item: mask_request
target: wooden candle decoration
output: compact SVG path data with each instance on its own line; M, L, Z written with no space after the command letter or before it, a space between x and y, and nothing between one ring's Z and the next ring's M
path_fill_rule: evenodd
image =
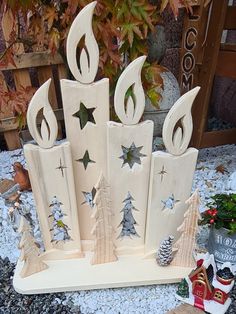
M198 151L192 148L187 149L192 130L191 106L199 88L194 89L180 98L169 112L164 123L163 137L168 153L160 152L152 153L153 121L139 122L145 106L145 97L141 81L141 70L145 60L144 56L138 58L128 65L118 80L114 99L115 111L121 123L109 121L109 79L94 82L98 66L98 47L92 31L92 14L97 2L91 2L81 11L72 24L67 41L67 58L70 69L77 81L61 80L66 129L68 141L58 145L54 144L57 133L57 121L47 99L50 80L40 87L32 99L27 114L29 130L38 145L27 144L24 148L46 252L40 256L40 261L46 262L48 269L22 279L21 272L26 262L18 261L16 268L13 284L18 292L27 294L120 287L173 282L177 282L189 273L190 268L186 267L169 265L163 268L156 264L155 253L162 239L171 234L178 240L179 234L176 228L181 225L185 218L187 226L196 222L196 216L189 208L189 216L184 217L186 206L185 202L190 193L194 169ZM36 124L37 115L42 108L44 117L39 134ZM76 59L77 44L81 51L78 66ZM190 207L196 208L196 204L192 197ZM191 244L195 229L192 233L187 229L187 233L191 235ZM178 123L182 122L182 128L174 126ZM185 250L189 256L192 250Z
M79 226L77 213L76 198L74 186L74 180L71 155L70 142L65 142L59 145L54 145L58 130L56 118L48 100L48 91L51 80L48 80L37 90L30 103L27 113L28 128L32 136L39 145L28 144L24 146L24 152L28 167L30 179L35 200L42 234L45 247L45 258L49 258L58 259L82 256L81 250ZM43 119L41 125L41 134L39 133L36 120L38 113L43 108Z
M93 200L95 193L94 187L101 172L106 176L107 169L106 138L106 123L109 119L109 80L105 78L99 81L94 82L98 68L99 56L98 46L93 34L92 25L92 17L94 9L96 5L96 1L87 5L78 15L73 22L67 38L67 59L69 67L76 81L65 80L61 80L62 95L67 138L71 145L72 149L72 155L77 197L77 204L80 223L81 240L91 240L92 236L90 232L95 221L91 217L91 211L95 205ZM76 55L77 47L83 39L84 37L84 46L81 51L78 68ZM88 249L92 249L92 242L87 243L83 241L84 247Z
M119 253L142 252L144 244L149 177L152 147L153 125L152 121L139 122L144 110L145 102L145 98L141 80L141 70L146 57L144 56L138 58L128 65L121 75L119 79L116 87L114 99L115 111L122 123L108 122L108 176L111 189L111 202L114 213L113 225L115 229L116 246ZM125 97L126 93L132 86L132 96L129 96L125 104Z
M179 238L173 247L178 250L177 251L172 264L173 265L177 266L190 267L194 268L196 263L195 264L194 256L196 248L196 236L198 229L198 222L201 218L199 210L200 202L200 198L197 189L192 195L186 202L188 208L184 215L184 220L182 224L177 229L178 232L182 232Z
M165 120L163 127L163 141L168 152L153 152L152 157L150 179L148 208L147 219L145 245L145 251L146 257L153 257L162 240L171 234L177 240L179 235L176 228L182 223L184 214L187 206L185 202L190 195L192 183L198 152L195 148L187 148L191 137L193 127L192 122L191 110L192 104L200 88L197 87L182 96L174 105L170 110ZM181 122L182 127L175 125L179 122Z

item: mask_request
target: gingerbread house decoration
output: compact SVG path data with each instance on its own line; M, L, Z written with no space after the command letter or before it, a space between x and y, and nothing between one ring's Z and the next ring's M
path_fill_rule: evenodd
M191 272L187 278L185 278L188 285L189 291L186 297L177 293L176 295L177 299L181 300L205 311L209 313L213 313L222 314L226 312L228 308L231 303L231 299L229 297L229 293L234 285L234 277L230 263L224 263L219 270L217 270L213 254L205 253L207 254L199 254L197 260L197 268Z

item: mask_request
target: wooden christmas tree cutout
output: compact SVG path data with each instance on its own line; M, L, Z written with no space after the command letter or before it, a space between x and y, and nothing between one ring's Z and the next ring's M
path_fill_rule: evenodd
M22 234L22 236L19 245L19 249L21 250L20 261L24 261L24 265L19 275L23 278L31 275L35 273L40 272L43 270L47 269L48 267L45 263L41 261L40 255L40 251L36 243L34 238L31 233L31 229L28 223L24 217L22 215L19 227L18 232Z
M184 220L181 226L177 230L182 233L180 237L177 241L173 247L178 250L173 260L172 265L186 267L195 267L195 262L193 256L195 252L196 246L196 236L198 229L198 220L201 218L199 210L200 200L198 188L186 202L189 206L184 216Z
M109 187L102 173L98 182L95 187L96 189L96 195L94 199L95 206L95 210L92 216L95 218L96 222L92 231L92 233L95 237L94 249L94 253L90 264L98 264L112 262L116 261L117 257L115 253L115 246L113 242L114 232L112 225L112 218L111 203L109 193Z

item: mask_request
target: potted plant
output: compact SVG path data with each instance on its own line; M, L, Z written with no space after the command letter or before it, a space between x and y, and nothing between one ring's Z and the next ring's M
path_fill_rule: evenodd
M202 219L200 223L202 225L208 224L211 227L210 230L208 245L208 249L210 253L214 254L215 260L222 263L227 262L236 263L236 194L217 194L212 197L212 201L207 204L208 208L202 215Z

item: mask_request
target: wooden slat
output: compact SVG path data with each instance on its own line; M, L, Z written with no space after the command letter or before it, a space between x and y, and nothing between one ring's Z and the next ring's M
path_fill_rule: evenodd
M0 132L4 132L8 131L15 130L18 128L18 124L15 117L8 117L10 118L1 119L0 122ZM63 109L62 108L54 110L54 112L58 121L60 121L64 120L64 118ZM40 115L37 118L37 119L38 124L41 120L42 119Z
M31 53L24 53L17 55L14 57L14 61L16 65L16 67L15 67L11 64L5 67L1 67L0 70L8 70L23 69L33 67L39 67L57 64L63 64L63 60L60 54L58 53L53 56L50 52L33 52Z
M6 48L9 44L9 42L11 38L12 31L15 31L16 35L18 31L18 26L15 19L14 18L11 10L8 10L3 13L1 25L2 25L2 29L4 38L6 43ZM29 72L28 70L23 69L21 70L15 70L13 74L16 90L20 89L23 87L31 86L31 81L30 77ZM6 132L5 131L4 136L8 149L11 150L22 147L21 146L18 131L16 130L11 130L13 131ZM24 53L24 49L23 44L16 43L12 47L15 54L19 54Z
M2 27L4 38L6 42L6 48L9 44L9 43L12 31L13 30L17 33L18 28L15 20L11 11L12 10L8 10L3 14L2 21ZM15 70L13 74L14 79L16 88L17 89L21 88L22 86L24 87L31 86L31 81L30 77L29 72L28 70L23 69L21 70ZM24 49L23 44L18 44L18 43L13 45L14 53L16 54L20 54L24 53Z
M225 18L228 5L228 0L212 0L212 7L205 49L202 64L199 75L198 80L198 84L202 87L194 103L193 110L192 109L193 114L194 126L192 140L192 145L197 148L199 148L201 144L202 140L201 140L206 127L206 124L208 116L208 111L209 101L211 93L217 63L222 31L223 29Z
M227 10L227 12L224 25L224 29L229 30L236 29L236 6L229 6Z
M236 51L220 51L219 53L218 60L217 64L216 69L215 75L236 79Z
M220 48L221 51L235 51L236 53L236 44L232 43L221 43Z
M48 79L53 78L52 70L50 66L45 66L43 67L39 67L37 70L38 78L40 86L41 85L47 81ZM57 98L55 90L54 80L52 79L50 86L49 93L49 100L50 104L54 110L55 109L58 108L57 99Z
M231 144L235 144L236 142L236 128L232 128L232 129L221 130L217 131L205 132L204 133L202 137L201 144L201 148L207 147L211 147L220 145Z

